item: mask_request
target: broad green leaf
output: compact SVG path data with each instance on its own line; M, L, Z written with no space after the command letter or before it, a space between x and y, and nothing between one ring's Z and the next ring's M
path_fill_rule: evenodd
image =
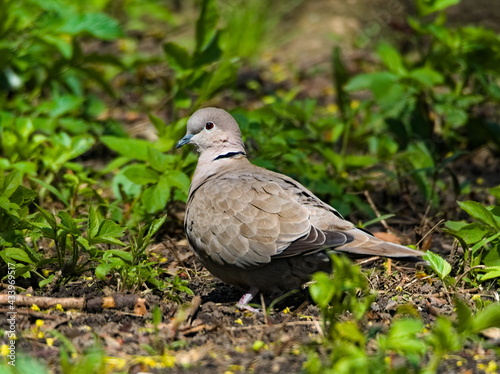
M150 164L153 169L161 173L167 170L171 164L169 161L170 159L169 157L158 150L154 148L150 147L149 149L148 147L148 159Z
M468 223L467 222L459 221L447 221L446 223L445 221L445 226L447 226L450 230L458 232L461 228L468 225Z
M335 329L339 334L340 336L349 341L357 344L360 346L364 346L366 342L366 338L364 334L363 334L355 323L351 321L344 322L340 322L335 324Z
M74 35L85 34L89 34L99 39L112 40L121 37L123 33L118 22L112 18L103 13L85 13L78 15L70 16L59 30L62 33L66 33Z
M424 260L428 261L431 267L437 274L441 280L445 278L450 274L451 270L451 265L445 260L437 254L430 251L427 251L422 257Z
M193 68L200 68L205 65L207 65L218 60L222 56L222 51L219 46L219 33L216 33L206 46L202 51L196 53L193 57Z
M102 220L99 215L99 214L92 205L91 205L89 209L88 224L88 235L89 239L90 239L98 235L100 225Z
M39 287L42 288L48 284L49 284L54 280L55 276L55 274L50 274L47 278L40 281L39 283Z
M473 201L465 201L463 202L458 202L458 205L472 217L482 222L496 230L500 230L500 228L498 225L491 212L484 206L481 203Z
M155 171L146 167L144 164L139 164L135 165L132 165L125 170L124 174L128 179L134 183L141 185L145 185L149 183L154 183L158 182L159 178L159 174Z
M366 155L346 155L344 158L345 165L353 167L363 167L373 165L377 163L378 159L374 157Z
M99 228L98 235L99 236L117 237L122 237L124 234L125 228L116 223L115 222L108 219L105 219L101 224Z
M50 117L59 117L63 115L74 111L81 108L85 98L72 95L64 95L53 98L51 103L52 107L49 113Z
M187 192L190 184L190 178L184 173L180 171L176 170L172 170L162 175L160 179L164 181L164 186L172 187L176 187Z
M47 43L56 47L64 58L68 60L72 57L73 51L73 45L71 42L71 40L63 37L47 34L48 35L43 35L41 38Z
M201 52L205 49L207 45L212 39L217 31L216 29L218 20L218 14L215 0L203 0L202 2L200 15L196 23L196 30L195 35L196 41L196 45L195 52Z
M420 16L423 17L435 12L445 9L460 2L460 0L417 0L416 3L417 9Z
M10 247L11 248L6 248L1 250L0 252L0 256L3 259L5 263L14 262L20 261L25 263L32 264L33 262L30 258L29 256L23 249Z
M473 319L472 311L466 304L466 303L459 298L455 296L455 307L457 315L458 321L457 328L459 332L463 332L472 329Z
M492 303L484 308L484 309L477 312L473 319L474 332L480 332L487 328L494 327L500 328L500 304L496 303Z
M377 51L378 54L381 58L388 69L399 76L403 76L407 74L407 70L404 65L403 59L400 53L394 47L387 43L384 42L379 44Z
M464 225L460 230L456 231L456 234L463 238L467 244L473 244L478 242L485 238L485 237L490 231L487 226L481 224L476 222Z
M68 213L64 211L59 211L58 216L61 220L61 225L68 229L68 231L74 235L75 235L79 236L81 233L76 222L75 221Z
M21 172L15 171L5 176L0 176L0 188L1 196L8 198L15 192L20 185L22 180Z
M105 280L107 278L106 277L112 269L112 268L111 264L107 263L101 263L96 267L95 272L95 274L97 278L101 280Z
M155 213L165 208L166 205L170 197L170 186L166 183L164 179L160 179L160 182L157 184L147 188L144 192L142 197L142 201L148 213Z
M175 43L171 42L168 42L163 45L163 47L169 66L173 68L173 70L183 71L188 70L191 66L191 57L188 52L185 48Z
M499 186L489 189L489 193L496 197L500 203L500 186Z
M42 215L53 230L57 230L57 223L53 214L44 209L36 204L35 205L41 213Z
M167 127L166 123L161 118L150 113L148 116L149 119L154 126L160 137L163 135Z
M309 292L314 302L322 309L327 307L335 292L335 290L332 286L332 282L328 274L321 272L313 274L313 278L316 282L310 285Z
M106 260L110 259L112 257L118 257L127 262L132 263L133 259L133 257L132 253L122 250L114 249L113 249L105 251L103 258Z
M398 77L392 73L386 72L378 72L374 73L359 74L355 76L349 81L345 87L346 91L356 91L366 89L372 90L376 88L376 86L381 84L385 86L393 84L398 81Z
M148 155L148 148L152 146L150 143L144 140L138 139L132 139L119 137L109 136L104 136L100 139L106 146L118 153L124 156L132 159L136 159L142 161L147 161Z
M495 278L500 278L500 266L489 266L491 267L487 267L480 270L483 272L485 272L485 274L480 277L481 281L483 281Z
M500 266L500 239L498 239L500 236L500 232L491 237L486 239L488 241L483 244L483 246L490 242L491 244L483 254L482 262L488 267L495 266Z
M425 87L429 88L439 84L443 83L444 77L440 73L435 70L428 68L418 68L411 71L407 76L415 80Z

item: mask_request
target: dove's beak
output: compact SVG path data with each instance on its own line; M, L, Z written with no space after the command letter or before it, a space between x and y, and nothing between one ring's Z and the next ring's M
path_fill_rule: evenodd
M186 144L188 144L193 136L193 134L187 134L179 141L178 141L175 147L178 148Z

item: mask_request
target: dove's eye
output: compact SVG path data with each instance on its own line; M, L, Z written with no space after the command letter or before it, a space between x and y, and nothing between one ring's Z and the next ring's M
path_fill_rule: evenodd
M210 121L211 122L207 122L205 125L205 129L207 130L211 130L213 129L215 125L214 123Z

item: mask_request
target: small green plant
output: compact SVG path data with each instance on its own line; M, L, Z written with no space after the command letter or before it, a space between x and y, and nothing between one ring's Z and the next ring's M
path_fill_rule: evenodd
M310 286L310 295L320 308L323 326L323 337L320 345L309 349L308 359L304 364L305 373L394 373L410 373L429 374L437 372L444 357L460 350L468 340L477 340L481 332L487 328L500 326L500 304L492 303L484 308L474 312L460 299L455 300L458 319L454 322L450 317L440 316L431 326L425 326L421 320L397 315L386 332L378 328L363 327L360 322L365 320L375 295L368 293L366 281L360 270L345 258L333 256L332 260L333 264L333 278L322 272L314 275L315 283ZM448 269L442 269L440 276L446 277ZM434 259L428 255L428 260Z
M485 206L478 202L472 201L466 201L458 203L461 209L465 211L475 222L469 223L462 221L450 221L446 222L447 232L456 237L464 251L464 269L472 278L468 277L464 277L465 280L476 282L484 282L495 278L497 283L500 278L500 204L500 187L496 187L488 190L497 200L497 204L490 206Z
M119 276L118 290L126 290L135 291L145 283L153 287L167 292L171 300L181 301L177 293L184 292L191 295L192 291L187 286L187 282L180 279L178 276L172 277L167 280L161 280L164 273L159 267L156 261L151 261L146 249L153 241L154 236L166 221L166 215L161 218L153 220L149 225L140 227L137 233L130 238L130 244L128 248L120 249L112 249L104 252L95 271L97 278L104 280L109 276L116 274Z

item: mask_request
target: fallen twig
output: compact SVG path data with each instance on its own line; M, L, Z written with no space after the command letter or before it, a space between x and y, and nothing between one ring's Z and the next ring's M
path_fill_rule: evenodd
M146 313L146 300L136 295L116 294L112 296L88 298L63 298L43 297L20 295L15 295L15 303L16 307L23 306L29 307L35 305L41 309L49 309L57 307L59 305L64 309L75 309L90 312L98 312L104 309L119 309L130 308L134 310L134 314L141 316ZM8 299L10 295L4 294L0 294L0 304L10 304Z

